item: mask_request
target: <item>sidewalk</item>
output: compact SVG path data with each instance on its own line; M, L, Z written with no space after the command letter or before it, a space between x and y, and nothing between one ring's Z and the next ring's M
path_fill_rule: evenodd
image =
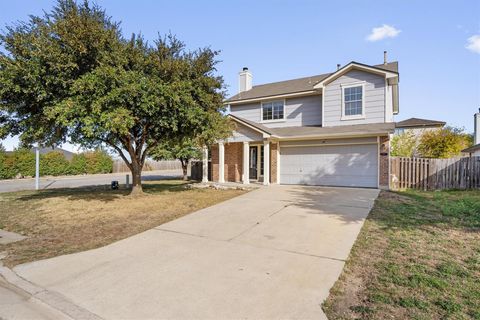
M0 319L10 320L21 319L55 320L60 319L70 319L70 318L36 299L26 292L6 282L4 278L0 276Z

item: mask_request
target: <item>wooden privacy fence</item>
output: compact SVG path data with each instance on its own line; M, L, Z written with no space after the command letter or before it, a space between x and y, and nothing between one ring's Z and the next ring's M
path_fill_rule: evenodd
M469 157L445 159L412 158L400 157L392 157L390 160L390 166L391 174L390 185L391 189L396 190L411 188L415 189L430 190L455 189L469 189L480 188L480 157Z
M179 160L164 160L160 161L146 160L144 166L143 171L164 170L182 170L181 163ZM123 160L114 160L113 167L113 173L126 172L130 172L130 170L127 166Z

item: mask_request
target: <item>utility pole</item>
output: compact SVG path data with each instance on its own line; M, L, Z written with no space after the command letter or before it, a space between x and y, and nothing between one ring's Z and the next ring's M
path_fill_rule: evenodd
M39 190L39 178L40 162L40 158L39 145L38 142L35 148L36 162L35 185L35 190Z

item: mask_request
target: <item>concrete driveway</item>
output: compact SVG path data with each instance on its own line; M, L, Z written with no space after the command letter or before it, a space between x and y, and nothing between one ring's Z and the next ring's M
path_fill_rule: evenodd
M326 188L275 185L257 190L192 214L108 246L98 249L18 266L13 270L22 277L66 299L95 316L107 319L131 319L164 318L187 319L195 318L222 319L230 318L267 319L290 318L314 319L325 318L320 306L343 269L344 262L377 195L378 189Z

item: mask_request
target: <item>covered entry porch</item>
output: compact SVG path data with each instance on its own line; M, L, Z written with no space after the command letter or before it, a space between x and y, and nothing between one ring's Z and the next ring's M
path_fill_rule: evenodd
M279 142L272 138L270 134L250 125L247 123L238 123L231 137L223 141L219 141L215 144L211 146L212 180L219 183L230 182L239 182L244 184L257 183L261 183L265 185L272 183L277 183L277 163L279 147ZM204 148L203 160L205 165L208 158L208 149ZM203 175L203 182L207 182L208 171L204 170Z

